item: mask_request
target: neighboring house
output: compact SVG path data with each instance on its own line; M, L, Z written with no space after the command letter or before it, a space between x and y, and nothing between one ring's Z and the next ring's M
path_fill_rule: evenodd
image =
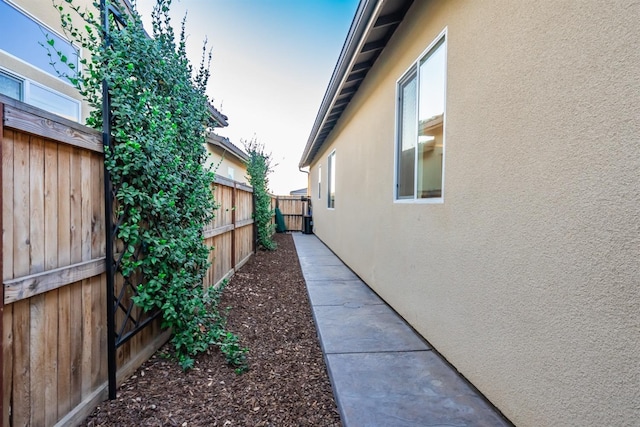
M205 145L208 157L205 163L205 167L211 167L214 172L218 176L248 184L247 171L247 163L249 159L248 155L238 147L231 143L229 139L218 135L212 131L216 128L220 128L228 126L228 117L220 112L210 104L209 106L210 116L210 122Z
M56 71L51 65L47 50L41 44L47 45L47 35L55 40L55 48L61 50L78 68L78 54L82 55L86 52L71 44L62 31L59 14L50 1L34 0L0 0L0 93L75 121L84 122L91 109L75 88L64 78L58 76ZM206 149L211 155L208 163L219 165L216 171L218 175L246 183L246 154L226 139L211 133L207 139ZM210 104L211 128L228 126L227 118ZM74 2L82 8L92 8L92 0L77 0ZM130 1L124 0L120 3L126 10L131 10Z
M34 0L0 0L0 93L75 121L83 122L88 114L88 106L74 87L64 78L59 76L50 64L51 60L47 54L47 49L41 45L47 46L47 35L54 40L55 49L64 53L75 66L79 68L78 53L83 54L79 48L71 44L62 31L59 14L50 1ZM89 0L81 0L76 3L87 8L93 3ZM55 52L52 59L57 60Z
M640 3L629 1L449 1L361 0L299 164L308 168L315 234L421 334L515 424L521 426L594 425L636 425L640 419L640 109L640 88Z
M247 171L247 162L249 159L246 153L229 141L229 139L210 132L207 137L205 147L209 155L206 165L212 167L216 175L243 183L248 184Z
M299 189L291 191L290 192L289 194L292 196L307 196L308 189L306 188L301 188L303 189Z

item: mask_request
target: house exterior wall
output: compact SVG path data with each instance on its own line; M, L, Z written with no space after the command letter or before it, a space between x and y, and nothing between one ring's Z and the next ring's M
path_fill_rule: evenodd
M640 417L640 158L640 105L638 98L640 7L636 2L479 1L416 1L310 167L310 178L315 234L436 348L516 425L633 425ZM445 129L444 203L394 203L394 157L396 81L446 27L447 31L447 83ZM336 150L336 209L327 209L327 155ZM322 172L322 195L317 194L319 166Z
M224 150L218 146L207 143L205 145L208 155L205 165L207 167L211 166L216 174L225 178L229 178L242 183L248 184L246 164ZM231 167L234 171L233 179L228 175L229 169Z
M81 102L80 107L80 122L84 122L89 113L90 108L75 88L63 79L58 78L48 72L50 70L43 70L0 49L0 69L16 74L19 78L24 78L53 90L65 96ZM51 1L33 0L3 0L11 5L15 6L38 23L49 29L62 38L70 41L64 34L60 22L60 16ZM75 0L74 4L89 10L93 9L93 0ZM4 35L0 29L0 36L5 37L23 37L26 35ZM74 16L74 22L80 24L80 17ZM43 46L42 54L46 56L47 52ZM80 49L81 55L86 54L86 50ZM42 42L46 45L46 40L43 34ZM93 12L99 16L99 11Z

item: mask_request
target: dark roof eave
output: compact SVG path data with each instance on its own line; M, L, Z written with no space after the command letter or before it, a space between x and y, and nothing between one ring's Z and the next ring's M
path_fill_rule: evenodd
M249 160L249 156L239 148L232 143L226 138L218 135L214 133L209 133L211 134L207 135L206 142L213 145L217 146L228 152L238 159L243 162L247 162Z
M359 4L339 57L323 99L299 163L300 168L309 166L329 135L360 86L370 68L374 65L376 60L403 19L413 0L361 0ZM392 10L385 14L386 5ZM361 54L360 63L354 60ZM381 28L385 28L383 35L379 34Z
M312 160L310 153L317 151L317 147L314 147L318 132L341 83L351 59L356 53L356 49L360 40L363 36L369 21L379 0L361 0L359 4L349 30L345 41L320 107L299 164L299 168L309 166Z
M209 104L208 105L209 112L213 120L220 125L215 127L224 127L228 126L228 117L216 109L213 105Z

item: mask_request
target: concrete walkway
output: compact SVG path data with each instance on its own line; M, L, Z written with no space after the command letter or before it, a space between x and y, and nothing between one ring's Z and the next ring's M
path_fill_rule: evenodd
M293 237L307 287L315 322L344 427L379 426L506 426L510 425L446 363L413 330L314 235L294 233Z

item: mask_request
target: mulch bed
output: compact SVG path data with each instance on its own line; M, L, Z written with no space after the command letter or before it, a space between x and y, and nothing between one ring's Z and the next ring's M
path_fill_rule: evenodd
M197 358L194 369L184 373L175 361L164 357L170 349L166 346L142 366L118 391L116 400L102 403L85 422L84 426L341 426L313 321L304 283L291 235L279 234L274 237L279 247L273 252L260 251L234 275L223 293L221 307L231 307L228 317L228 329L240 336L241 345L249 348L249 371L240 375L235 374L233 368L227 366L221 353L215 348Z

